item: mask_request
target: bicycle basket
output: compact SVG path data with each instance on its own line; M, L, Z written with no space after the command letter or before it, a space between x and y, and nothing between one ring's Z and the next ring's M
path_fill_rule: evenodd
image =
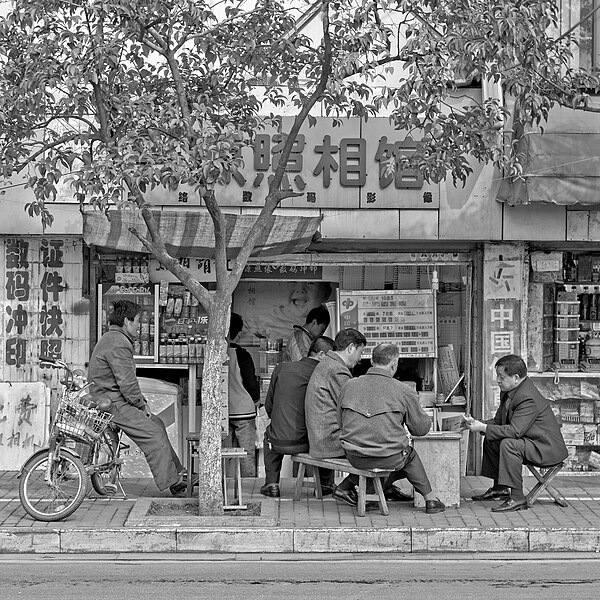
M78 393L67 393L60 400L55 417L54 424L54 428L69 437L81 442L88 443L92 443L97 440L113 418L111 414L100 412L94 408L89 408L83 404L85 397Z

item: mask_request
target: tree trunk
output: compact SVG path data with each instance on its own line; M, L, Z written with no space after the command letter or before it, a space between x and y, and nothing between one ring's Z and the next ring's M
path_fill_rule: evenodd
M222 386L227 384L222 382L222 366L226 356L227 345L226 338L228 333L231 297L221 300L217 297L208 312L209 324L202 376L202 414L200 444L199 487L199 515L218 515L223 514L221 459L221 448Z

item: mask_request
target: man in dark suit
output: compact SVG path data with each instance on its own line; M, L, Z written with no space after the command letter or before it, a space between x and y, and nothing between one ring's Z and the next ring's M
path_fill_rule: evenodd
M264 445L265 483L260 490L263 495L274 497L280 497L279 479L284 455L308 452L309 448L305 416L305 396L308 383L315 368L319 362L334 346L332 338L321 336L314 339L308 349L308 356L297 361L280 363L274 368L265 402L265 410L271 421L265 432ZM333 489L323 489L324 494L331 493Z
M528 508L523 490L522 467L525 461L542 467L555 465L563 461L568 454L559 426L548 400L543 397L528 377L525 362L517 355L506 355L496 362L497 381L501 391L500 405L493 419L483 422L467 417L464 425L472 431L478 431L485 436L483 447L482 475L493 479L494 485L482 494L473 496L473 500L505 500L502 504L492 509L493 512L503 512L516 511Z

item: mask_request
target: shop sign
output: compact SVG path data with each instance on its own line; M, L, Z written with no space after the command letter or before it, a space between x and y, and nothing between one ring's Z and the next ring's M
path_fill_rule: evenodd
M63 359L66 323L66 306L68 290L72 293L81 285L81 253L77 259L79 274L75 275L65 257L75 253L73 245L59 239L41 239L9 238L5 240L4 271L4 362L8 367L18 369L33 361L37 363L38 354Z
M194 258L192 257L186 258L181 257L177 259L181 265L188 270L191 276L200 282L216 282L216 266L214 260L207 258ZM157 259L151 258L149 262L149 276L151 282L165 281L169 283L181 283L179 279L170 271L161 265ZM227 259L227 270L231 271L233 267L232 260Z
M486 261L484 265L485 293L485 300L494 299L518 299L522 298L521 268L519 262L514 260L504 260L501 259L493 261Z
M323 276L323 270L321 266L311 265L286 264L272 263L263 263L257 264L247 264L242 275L242 279L268 279L291 280L295 281L302 280L321 280Z

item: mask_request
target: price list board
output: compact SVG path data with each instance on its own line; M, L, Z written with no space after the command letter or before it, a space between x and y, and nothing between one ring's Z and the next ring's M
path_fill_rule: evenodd
M433 290L348 291L338 290L338 300L340 329L355 328L362 332L368 340L363 356L370 357L373 348L380 343L387 342L396 344L400 349L400 356L408 358L437 358L435 297Z

